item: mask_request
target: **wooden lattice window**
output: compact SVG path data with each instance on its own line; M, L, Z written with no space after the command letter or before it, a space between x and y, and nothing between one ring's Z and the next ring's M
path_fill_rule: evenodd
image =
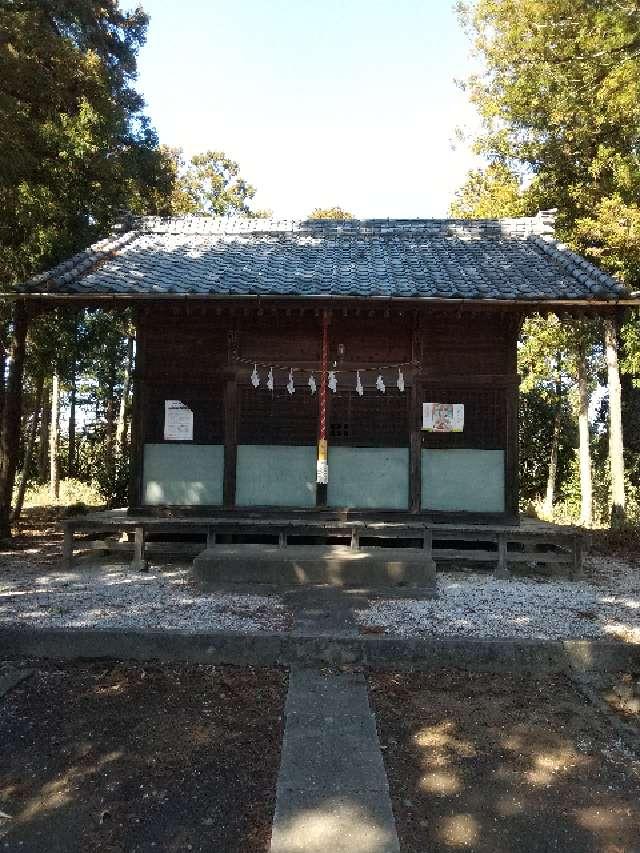
M330 395L329 426L329 438L332 443L340 445L382 447L407 447L409 442L409 409L410 395L407 389L403 392L388 386L385 392L381 393L372 388L366 388L364 396L359 396L355 390L339 389L334 395Z
M471 388L445 389L439 386L424 386L422 393L422 402L461 403L465 405L463 433L423 433L423 446L429 448L462 448L487 449L505 449L507 445L507 399L505 389L499 388Z
M316 443L318 426L318 398L307 386L297 386L294 394L289 394L285 387L276 387L272 392L262 388L255 389L250 385L238 389L239 402L238 443L248 444L308 445Z
M220 444L224 442L224 406L222 385L157 384L147 386L145 396L144 423L144 439L146 443L158 443L164 441L165 400L180 400L193 411L193 443L212 444Z

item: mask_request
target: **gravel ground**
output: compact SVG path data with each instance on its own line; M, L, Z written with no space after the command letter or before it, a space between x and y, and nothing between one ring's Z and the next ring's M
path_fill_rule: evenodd
M152 566L146 574L131 571L128 564L114 563L92 566L64 573L54 565L33 564L23 560L17 562L0 553L0 626L39 628L93 628L105 630L134 630L179 629L195 632L227 631L248 632L287 630L290 615L278 596L237 593L202 593L191 579L188 566Z
M640 844L640 741L634 736L622 739L607 715L598 713L563 675L534 678L530 676L475 674L449 669L426 673L371 673L369 680L402 853L449 853L453 850L472 850L478 853L552 853L639 853Z
M281 745L287 677L282 670L185 665L67 664L26 662L33 674L0 699L0 849L33 853L177 853L213 851L228 853L268 853Z
M640 644L640 567L620 560L599 556L586 559L585 579L580 581L554 580L535 577L501 580L483 574L445 573L437 576L438 598L426 601L382 599L372 603L369 608L357 611L357 620L367 629L382 629L385 633L403 636L415 636L542 639L555 640L575 638L613 639Z

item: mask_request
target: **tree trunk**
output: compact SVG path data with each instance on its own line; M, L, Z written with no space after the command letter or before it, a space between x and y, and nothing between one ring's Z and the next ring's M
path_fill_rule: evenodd
M67 477L71 478L76 476L77 443L76 440L76 412L77 390L77 361L78 339L78 320L76 316L74 322L72 336L71 364L69 377L70 387L70 398L69 402L70 408L68 428Z
M622 400L620 376L618 361L618 344L617 325L614 318L605 318L604 325L604 333L607 363L609 407L609 457L611 480L611 526L616 527L624 524L625 516L624 450L623 441L622 412Z
M115 458L115 421L116 417L115 413L116 409L114 396L116 380L116 366L114 361L110 366L110 371L107 389L107 396L105 409L106 423L105 438L105 465L110 494L107 500L112 501L115 488L115 475L116 471Z
M51 403L50 438L50 496L52 501L58 501L60 492L58 454L59 420L59 376L57 372L53 376L52 380Z
M71 478L76 476L76 459L77 455L76 444L76 407L77 391L75 369L75 364L71 378L70 399L70 410L68 426L68 446L67 469L67 476Z
M23 301L16 301L13 310L13 326L10 347L9 370L6 384L0 431L0 538L9 538L11 534L11 505L16 471L18 447L19 443L22 400L22 385L24 365L26 335L28 327L27 313Z
M559 402L554 417L553 431L548 472L546 493L543 508L544 513L547 518L551 518L553 514L554 501L555 495L555 487L557 476L558 456L562 414Z
M127 427L127 420L128 404L130 389L133 358L134 342L133 336L129 336L127 343L127 352L124 375L122 395L120 401L116 433L116 446L118 455L121 459L125 459L128 432Z
M579 420L579 460L580 476L581 508L580 523L586 527L591 527L593 519L592 514L592 476L590 450L588 413L589 405L589 388L586 359L581 354L578 361Z
M42 403L44 383L44 374L40 373L37 381L36 394L34 408L26 442L23 463L23 468L21 476L12 519L14 523L18 522L20 518L23 506L25 494L37 432L42 410Z
M38 454L38 482L43 485L48 479L49 443L50 409L49 390L46 386L43 392L43 399Z
M0 337L0 416L1 418L4 405L5 389L6 361L6 357L7 355L4 341L1 334Z
M557 367L557 371L555 391L555 411L547 483L546 493L543 508L544 513L548 518L552 518L555 495L555 489L557 477L558 456L562 421L562 391L561 368L561 354L558 352L556 361Z

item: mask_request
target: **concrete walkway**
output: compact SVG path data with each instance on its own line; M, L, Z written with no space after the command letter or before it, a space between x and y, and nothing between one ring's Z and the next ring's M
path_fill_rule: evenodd
M336 671L313 668L293 668L290 673L289 688L285 710L286 720L270 853L400 853L382 756L377 736L375 721L369 705L366 683L362 671ZM310 633L346 637L358 634L348 606L333 608L331 591L320 590L316 599L304 598L296 609L294 632L300 636Z

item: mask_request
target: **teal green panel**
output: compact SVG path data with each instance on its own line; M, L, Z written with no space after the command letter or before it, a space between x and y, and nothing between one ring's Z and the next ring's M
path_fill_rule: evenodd
M224 455L224 445L167 444L146 444L144 448L144 504L149 505L165 504L186 506L203 505L221 505L223 501Z
M408 507L409 450L405 448L379 448L329 447L329 458L328 505L335 507L404 509Z
M236 505L241 506L270 506L313 507L316 502L316 446L248 445L238 445L237 450L236 491Z
M422 449L422 509L451 511L488 512L504 512L505 503L504 492L504 450L488 450L456 449L444 450Z

